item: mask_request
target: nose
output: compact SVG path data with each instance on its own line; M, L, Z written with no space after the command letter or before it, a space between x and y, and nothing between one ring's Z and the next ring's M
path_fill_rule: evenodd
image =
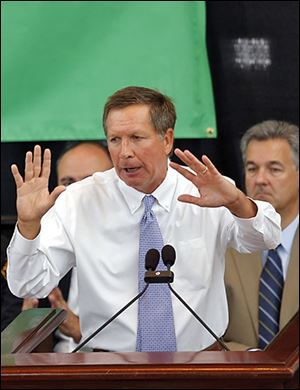
M121 158L128 158L133 157L134 154L131 146L129 140L125 139L123 139L121 145L121 150L120 154Z
M262 184L267 182L267 173L265 169L261 168L260 167L257 171L255 178L256 183Z

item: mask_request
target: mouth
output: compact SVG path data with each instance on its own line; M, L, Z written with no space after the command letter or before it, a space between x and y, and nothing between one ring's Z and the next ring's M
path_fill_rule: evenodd
M140 170L142 168L138 167L128 167L126 168L122 168L122 170L126 172L128 174L134 174Z

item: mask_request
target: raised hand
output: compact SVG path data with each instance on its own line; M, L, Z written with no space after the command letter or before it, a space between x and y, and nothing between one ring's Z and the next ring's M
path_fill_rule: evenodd
M238 216L248 218L255 216L257 210L256 205L245 196L238 188L222 175L219 172L208 157L204 155L202 157L202 162L198 159L188 150L182 151L179 149L175 149L175 153L190 169L173 162L170 163L170 166L177 170L181 174L193 183L198 189L199 193L199 197L186 194L182 194L177 199L183 202L195 204L204 207L218 207L223 206L228 208L233 213Z
M58 196L65 190L65 186L58 186L49 194L49 179L51 167L51 153L49 149L45 149L42 163L42 157L41 148L39 145L35 145L33 155L31 151L26 152L25 163L25 171L24 180L19 172L18 167L14 164L10 167L16 184L17 192L17 201L18 227L20 231L26 238L31 239L35 238L39 231L40 227L40 221L42 217L53 205Z

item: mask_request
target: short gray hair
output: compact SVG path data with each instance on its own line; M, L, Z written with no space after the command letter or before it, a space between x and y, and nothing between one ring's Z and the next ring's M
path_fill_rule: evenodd
M267 120L253 126L247 130L241 139L240 146L243 162L245 167L246 161L246 153L249 142L253 140L263 141L264 140L275 139L279 139L286 140L291 148L292 159L298 171L299 167L299 127L293 124L287 122L274 120Z

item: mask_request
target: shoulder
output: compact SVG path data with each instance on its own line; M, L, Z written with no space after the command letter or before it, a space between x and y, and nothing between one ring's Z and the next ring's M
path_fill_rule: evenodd
M101 190L105 189L109 186L111 189L111 186L115 186L118 179L116 174L114 168L110 169L110 170L102 172L97 172L90 176L82 180L72 184L68 186L62 195L71 196L79 196L82 194L87 194L87 193Z
M99 186L105 186L109 184L111 185L117 182L118 178L117 176L114 168L113 168L103 172L97 172L90 176L82 180L77 182L70 185L67 189L71 191L79 191L86 188L91 188Z
M64 209L76 208L83 204L87 205L90 201L90 205L101 202L105 202L105 199L109 200L118 190L117 183L118 179L114 169L103 172L98 172L78 182L69 185L63 193L57 198L55 205L55 210L58 211Z

